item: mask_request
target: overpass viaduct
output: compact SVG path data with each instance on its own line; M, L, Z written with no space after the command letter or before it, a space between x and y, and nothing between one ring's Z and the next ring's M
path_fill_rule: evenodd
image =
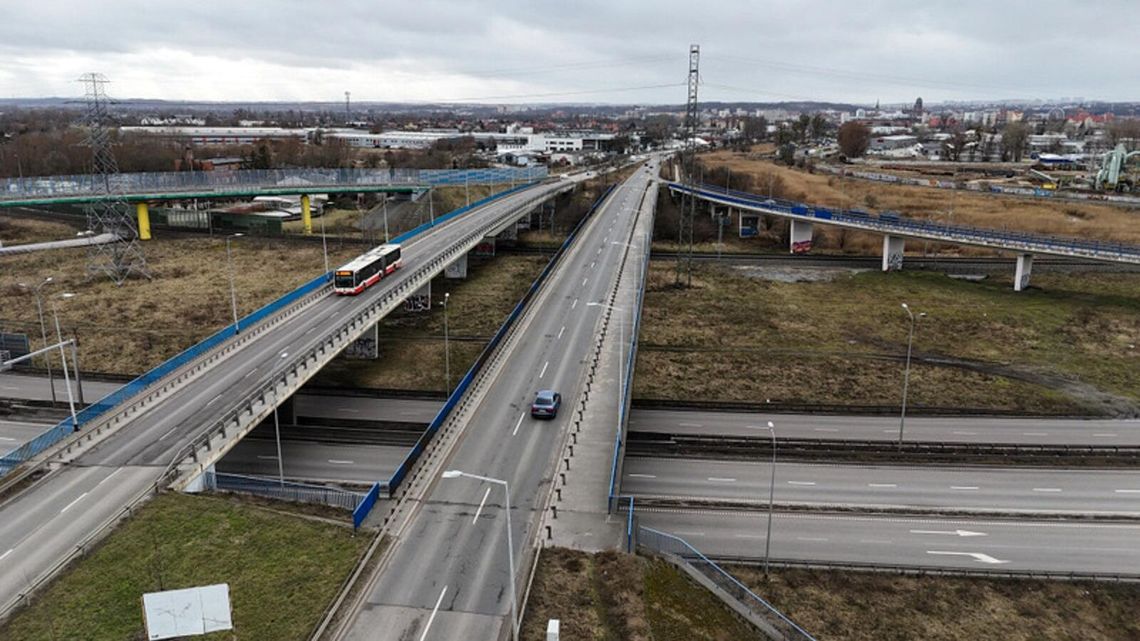
M33 470L48 472L0 508L0 613L5 612L30 590L59 570L75 551L122 516L125 509L161 485L184 489L332 358L413 293L488 236L500 233L546 200L573 188L575 180L564 180L525 187L448 220L404 242L404 267L357 297L332 297L326 274L311 292L237 334L235 329L218 344L166 372L150 384L97 403L91 411L96 417L31 461L17 465L3 489ZM1 472L20 459L11 453L0 461ZM54 436L72 431L68 423L55 428Z
M668 185L671 192L692 196L709 204L710 212L715 214L717 206L739 211L742 232L749 227L754 229L761 215L770 215L790 219L790 243L793 254L810 250L814 225L822 224L881 234L883 238L882 271L901 270L903 265L905 239L913 239L982 247L1012 252L1017 255L1014 289L1019 292L1028 286L1034 255L1049 255L1117 263L1140 265L1140 246L1070 238L1061 238L1023 232L988 229L923 221L886 213L874 215L856 210L838 210L819 207L706 185L697 186L674 182Z

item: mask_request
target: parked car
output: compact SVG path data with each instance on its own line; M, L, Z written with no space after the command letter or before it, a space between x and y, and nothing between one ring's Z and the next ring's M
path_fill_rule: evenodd
M531 415L535 418L555 418L561 403L561 395L557 392L550 390L543 390L538 392L531 408Z

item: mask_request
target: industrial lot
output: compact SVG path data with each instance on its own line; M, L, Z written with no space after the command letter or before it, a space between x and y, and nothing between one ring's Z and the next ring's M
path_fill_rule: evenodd
M988 69L975 81L947 72L919 80L897 59L873 69L724 52L720 43L677 47L670 55L488 66L480 93L454 72L449 97L425 92L410 73L391 100L362 86L300 101L247 74L226 95L148 96L135 75L83 74L71 97L13 85L0 106L0 639L179 638L337 640L820 639L1140 639L1140 133L1140 102L1084 97L1004 99ZM1090 93L1100 85L1060 83L1052 94ZM757 67L786 80L787 87L754 80ZM532 78L564 79L557 90Z

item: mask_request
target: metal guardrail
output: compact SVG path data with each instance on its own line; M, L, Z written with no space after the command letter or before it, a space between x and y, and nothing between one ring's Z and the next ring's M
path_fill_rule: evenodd
M693 186L672 181L668 186L672 190L727 205L739 206L805 221L839 225L878 233L910 236L945 242L971 244L1027 253L1047 253L1085 257L1100 260L1126 262L1140 262L1140 246L1042 235L1016 231L999 230L916 220L892 214L875 215L857 210L843 210L831 209L722 188L714 185Z
M390 187L425 188L431 186L457 186L473 184L529 183L546 177L546 167L522 168L496 168L465 170L371 169L293 169L196 172L161 172L120 174L111 178L110 192L125 195L128 200L153 198L268 193L319 193L323 191L339 192L365 189ZM49 201L66 202L84 202L108 197L100 175L74 175L0 179L0 206Z
M671 556L682 561L711 581L740 604L766 621L787 641L816 641L814 637L786 616L781 611L753 592L746 586L682 538L644 526L638 526L637 544L651 551Z
M962 576L966 577L1077 581L1120 582L1140 582L1140 573L1115 572L1111 573L1046 571L1038 570L1021 570L996 568L984 569L913 565L867 563L812 560L781 560L771 559L768 564L772 567L823 570L871 572L924 576ZM759 566L764 561L749 557L717 556L707 557L724 565Z
M366 494L326 486L314 485L263 477L213 472L206 472L206 486L214 490L249 494L287 501L323 505L353 511L367 498Z

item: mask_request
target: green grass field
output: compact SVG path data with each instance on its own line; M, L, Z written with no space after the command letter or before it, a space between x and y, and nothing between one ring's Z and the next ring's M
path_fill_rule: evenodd
M0 628L0 638L10 641L51 641L71 639L118 641L144 638L141 603L142 593L218 583L229 583L235 634L221 632L198 638L278 641L305 640L369 542L367 536L354 536L351 527L271 511L231 498L171 494L158 496L126 523L119 527L99 548L61 575L28 607L17 613Z

